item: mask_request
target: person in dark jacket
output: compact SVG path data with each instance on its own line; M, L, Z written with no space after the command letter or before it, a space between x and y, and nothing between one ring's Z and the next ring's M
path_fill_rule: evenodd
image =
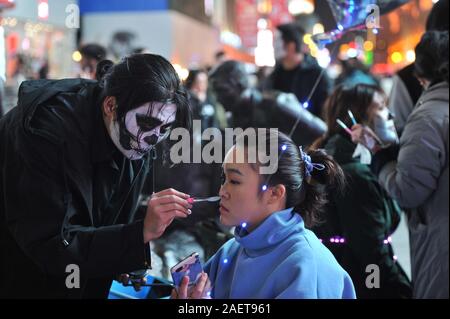
M144 180L151 166L150 151L165 138L170 127L190 127L190 113L187 96L174 69L168 61L157 55L144 54L129 56L116 65L108 61L100 62L97 74L101 81L69 79L55 81L43 80L25 82L20 88L18 106L0 120L0 298L106 298L113 278L117 275L151 267L149 242L159 237L174 218L183 218L189 215L188 195L172 190L167 190L154 194L143 217L135 214ZM70 274L80 276L68 278Z
M97 44L91 43L92 44L87 44L81 47L79 52L80 52L82 58L80 62L80 77L87 79L96 79L96 74L97 64L101 61L105 59L107 55L106 49L102 46Z
M242 63L230 60L225 62L211 72L210 77L212 90L216 96L218 101L231 115L229 119L229 126L235 128L240 128L244 129L252 127L265 128L277 128L282 132L290 136L297 145L308 146L312 144L316 139L324 134L326 130L326 125L320 118L313 115L301 105L297 99L293 94L289 94L276 92L268 92L262 93L255 89L250 88L248 76Z
M326 103L327 122L329 129L326 135L313 146L324 148L340 165L345 173L347 180L346 190L342 193L334 192L323 219L324 223L315 229L316 233L333 253L339 262L350 275L355 285L357 298L411 298L410 282L402 268L395 260L390 238L400 222L401 212L398 206L382 188L367 164L363 163L361 156L357 156L356 145L352 143L350 135L337 124L337 119L344 121L350 127L352 122L347 110L351 110L357 122L373 125L376 115L386 109L384 93L376 87L364 84L349 87L339 86ZM377 265L379 269L379 288L372 288L366 284L367 277L371 274L367 270L368 265Z
M270 76L265 86L266 90L275 90L287 93L293 93L302 104L307 103L309 111L316 116L322 117L322 108L331 88L331 83L325 71L321 68L313 57L304 52L303 45L303 37L305 33L300 27L292 23L278 26L275 36L275 56L277 60L276 68ZM317 81L317 86L315 87Z

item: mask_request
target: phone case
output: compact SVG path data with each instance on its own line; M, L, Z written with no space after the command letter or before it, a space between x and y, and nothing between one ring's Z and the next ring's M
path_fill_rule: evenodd
M190 286L195 284L197 280L200 276L202 274L203 270L198 254L194 253L173 267L171 269L172 278L176 287L179 287L184 276L188 276L190 280L189 285Z

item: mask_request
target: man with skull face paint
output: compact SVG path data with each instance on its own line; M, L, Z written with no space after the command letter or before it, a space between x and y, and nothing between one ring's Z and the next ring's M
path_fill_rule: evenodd
M111 121L109 128L112 140L117 148L128 158L134 160L140 159L151 150L154 146L162 141L168 136L169 130L176 117L176 112L177 108L175 104L167 104L150 102L141 106L134 110L129 111L123 119L120 126L119 121Z
M107 296L112 279L117 275L151 267L149 242L159 237L175 218L186 218L190 213L189 196L172 189L162 191L153 195L143 216L137 214L138 200L152 163L150 153L157 144L167 137L171 127L190 127L191 117L187 97L171 64L162 57L148 54L132 55L113 67L110 61L100 62L97 71L98 81L71 79L55 81L29 81L20 86L18 107L0 120L0 297L15 298L103 298ZM79 279L71 279L75 287L68 285L69 265L79 266Z

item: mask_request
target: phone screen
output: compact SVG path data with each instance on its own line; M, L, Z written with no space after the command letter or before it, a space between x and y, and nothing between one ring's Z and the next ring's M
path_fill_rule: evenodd
M171 272L175 287L179 287L184 276L188 276L190 280L189 286L194 285L203 272L203 269L198 254L194 253L178 264L171 268Z

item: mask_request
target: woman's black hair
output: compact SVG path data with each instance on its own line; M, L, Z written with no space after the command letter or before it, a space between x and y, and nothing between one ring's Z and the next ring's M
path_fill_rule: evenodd
M177 110L174 128L181 127L191 129L191 112L187 93L184 89L176 72L171 63L161 56L152 54L135 54L124 58L120 63L115 65L110 61L101 61L97 66L97 78L103 90L103 96L114 96L117 101L117 114L119 119L124 119L126 113L131 110L149 102L172 103L177 106Z
M429 31L424 34L416 48L415 74L419 77L431 81L432 83L445 82L449 83L449 31Z
M337 124L337 119L339 119L345 123L348 127L352 127L353 123L348 115L348 111L350 110L358 123L366 123L369 119L368 111L373 102L374 97L376 93L385 94L381 88L377 86L365 84L351 85L353 86L339 85L327 99L324 106L325 119L328 129L325 135L317 140L313 144L313 148L320 148L325 145L328 138L343 131L343 129Z
M195 83L199 74L203 73L207 74L205 70L201 69L191 69L190 71L189 69L189 74L185 81L184 80L184 85L186 89L191 90Z
M256 136L258 139L263 138L265 141L267 151L274 145L278 145L278 164L276 172L270 175L260 174L261 186L273 187L281 184L285 186L286 190L286 208L294 207L294 211L301 215L305 223L306 227L310 228L321 222L320 215L327 202L327 193L331 191L338 192L343 190L345 183L344 173L338 163L323 150L302 151L310 157L312 163L323 165L323 169L315 169L311 171L310 176L308 176L307 168L299 147L293 142L291 138L275 129L270 129L264 134ZM242 145L249 148L249 142L243 134L236 139L237 145ZM261 165L250 165L256 170ZM259 140L256 145L261 145Z

